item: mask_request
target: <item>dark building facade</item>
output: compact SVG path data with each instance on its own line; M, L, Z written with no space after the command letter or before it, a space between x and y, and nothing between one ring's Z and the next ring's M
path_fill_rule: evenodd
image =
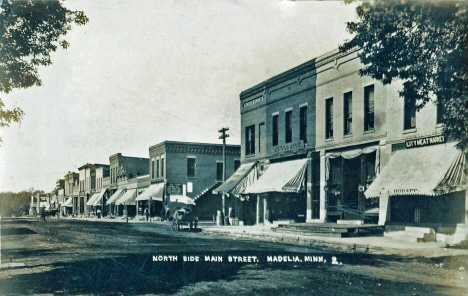
M141 209L148 208L148 204L152 201L151 211L152 215L163 216L171 215L176 208L188 206L182 201L188 198L197 204L191 207L193 212L201 219L212 219L216 212L222 208L222 195L213 194L212 189L222 182L223 162L223 145L217 144L165 141L149 148L149 169L151 185L146 194L137 199L142 204ZM230 176L240 164L240 145L226 145L226 175Z

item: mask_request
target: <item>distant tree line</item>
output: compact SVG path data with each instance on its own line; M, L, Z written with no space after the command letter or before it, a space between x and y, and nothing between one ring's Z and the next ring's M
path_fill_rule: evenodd
M12 192L0 192L0 215L3 217L19 216L23 213L28 215L31 200L31 196L36 196L40 193L45 193L41 190L35 190L33 188L16 193Z

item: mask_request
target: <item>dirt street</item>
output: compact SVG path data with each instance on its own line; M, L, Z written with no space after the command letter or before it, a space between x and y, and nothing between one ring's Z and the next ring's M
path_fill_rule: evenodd
M105 295L109 294L122 295L327 295L468 295L468 256L451 256L433 257L356 253L336 253L274 243L209 236L202 233L173 233L169 225L113 223L50 219L45 222L33 220L14 220L2 221L2 265L8 263L24 263L25 266L0 269L0 295L50 294L59 295Z

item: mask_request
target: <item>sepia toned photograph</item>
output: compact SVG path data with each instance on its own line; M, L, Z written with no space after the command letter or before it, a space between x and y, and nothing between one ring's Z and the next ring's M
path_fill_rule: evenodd
M376 1L180 0L0 0L0 295L441 295L468 296L468 1Z

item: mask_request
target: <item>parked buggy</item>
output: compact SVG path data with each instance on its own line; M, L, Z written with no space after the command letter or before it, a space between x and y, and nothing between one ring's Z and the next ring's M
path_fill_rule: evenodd
M195 216L191 214L189 210L183 209L177 209L174 213L172 221L172 230L175 231L179 231L187 229L190 231L196 231L198 226L198 217Z

